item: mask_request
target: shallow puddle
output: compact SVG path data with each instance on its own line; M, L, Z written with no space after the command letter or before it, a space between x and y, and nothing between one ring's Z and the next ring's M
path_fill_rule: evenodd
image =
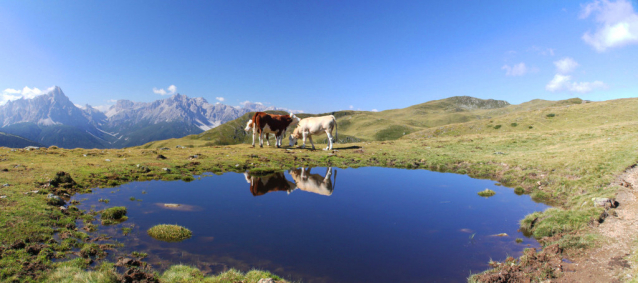
M533 202L528 195L518 196L509 188L494 185L494 181L473 179L463 175L427 171L369 167L354 169L313 168L309 170L297 169L264 177L233 173L205 176L188 183L181 181L154 181L129 183L116 188L95 189L93 194L77 195L73 199L82 200L78 208L87 210L94 205L96 210L116 206L127 206L129 220L116 225L99 227L97 234L106 234L125 244L122 253L135 251L148 253L148 261L159 270L180 263L198 266L202 271L215 273L231 268L247 271L252 268L264 269L286 278L306 282L465 282L470 273L485 270L490 259L501 260L508 256L519 256L526 247L539 247L535 241L518 232L518 221L530 212L544 210L547 206ZM156 240L146 234L147 229L158 224L177 224L192 230L193 237L180 243L169 243ZM486 198L476 195L486 188L496 191L496 196ZM124 237L122 227L132 227L132 232ZM516 238L523 238L523 243L516 243ZM110 203L97 202L107 198Z

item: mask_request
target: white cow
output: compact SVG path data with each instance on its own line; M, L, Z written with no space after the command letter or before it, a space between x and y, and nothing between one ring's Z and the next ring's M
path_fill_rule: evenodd
M331 179L332 173L332 168L328 166L327 171L325 177L318 174L310 174L310 168L307 169L302 167L301 169L294 169L289 171L296 184L296 189L298 188L304 191L310 192L322 195L329 196L333 193L334 185ZM336 170L334 170L335 174L334 181L336 184Z
M336 119L332 114L327 116L315 117L310 117L299 120L299 125L295 128L293 132L289 138L291 147L296 143L298 138L303 138L303 143L302 148L305 148L306 138L307 138L311 141L312 149L316 149L312 140L312 135L317 135L321 134L326 133L328 137L328 141L329 145L323 150L332 150L333 144L338 136L338 133ZM335 128L335 138L333 141L332 132Z

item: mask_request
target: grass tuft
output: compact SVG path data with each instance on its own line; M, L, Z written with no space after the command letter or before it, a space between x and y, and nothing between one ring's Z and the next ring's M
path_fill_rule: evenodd
M161 224L152 227L147 231L148 235L158 240L169 242L179 242L187 239L192 236L192 232L188 229L184 227L176 225L165 224Z
M478 192L478 195L482 197L490 197L495 195L495 192L494 191L489 189L485 189L484 191Z
M103 211L100 217L104 220L117 220L122 219L122 217L126 215L127 212L126 207L111 207L113 208L108 208Z

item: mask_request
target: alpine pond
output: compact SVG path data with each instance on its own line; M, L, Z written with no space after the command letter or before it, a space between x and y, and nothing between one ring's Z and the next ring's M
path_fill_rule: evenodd
M508 256L519 256L526 247L538 247L537 242L518 231L518 221L530 212L544 210L547 206L533 202L527 195L516 195L513 189L499 186L492 181L473 179L464 175L415 170L368 167L355 169L315 168L299 168L277 173L257 175L233 173L197 176L196 181L153 181L129 183L116 188L96 189L93 194L76 195L74 199L82 201L78 208L99 210L116 206L127 206L127 221L113 225L102 226L94 233L105 234L124 244L121 253L142 252L149 254L147 260L160 270L179 263L197 266L204 272L217 272L232 268L247 270L252 268L265 269L288 279L310 282L464 282L470 274L487 269L490 259L501 260ZM176 224L192 230L192 237L179 242L165 242L150 237L146 231L157 224ZM476 194L487 188L497 193L487 199ZM112 259L124 254L111 254Z

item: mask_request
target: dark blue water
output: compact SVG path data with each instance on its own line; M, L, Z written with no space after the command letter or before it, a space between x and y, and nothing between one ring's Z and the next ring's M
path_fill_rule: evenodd
M465 282L470 273L485 270L490 259L501 260L508 256L519 256L527 246L538 247L537 243L517 232L519 220L529 213L546 209L546 205L535 203L527 196L517 196L511 188L496 186L493 181L473 179L463 175L416 170L380 168L336 169L325 179L327 168L314 168L309 172L293 171L262 177L233 173L202 177L190 183L157 181L130 183L117 188L97 189L91 195L78 195L74 198L82 201L81 210L95 205L97 210L108 207L125 205L128 209L129 220L121 224L102 227L95 233L110 235L125 245L124 252L138 251L149 253L148 261L159 269L178 263L194 265L206 272L216 273L231 268L246 270L253 268L265 269L286 278L306 282ZM156 224L179 224L192 230L194 237L179 243L161 242L148 236L145 231ZM476 193L486 188L494 190L496 195L489 198L480 197ZM133 227L133 232L127 236L122 235L121 227ZM164 203L182 204L177 208L165 208ZM99 198L110 199L110 204L96 202ZM524 238L523 243L517 245L515 238ZM505 237L493 236L500 233L508 233Z

